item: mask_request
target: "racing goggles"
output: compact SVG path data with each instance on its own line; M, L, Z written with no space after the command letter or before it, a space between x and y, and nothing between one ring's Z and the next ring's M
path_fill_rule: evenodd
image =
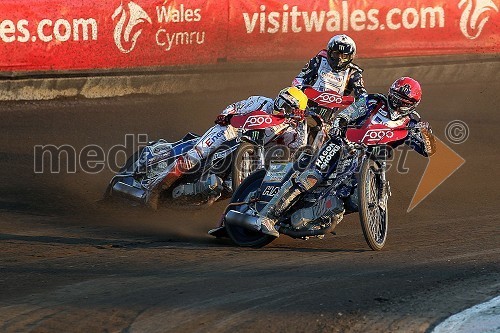
M338 51L334 51L330 53L330 57L339 64L344 64L342 63L350 62L353 58L353 54L349 54L341 53Z
M405 98L396 92L392 90L388 97L389 104L391 108L399 114L402 115L406 115L414 111L416 107L419 103L411 99Z
M287 114L290 114L294 112L295 108L293 107L292 106L289 101L282 97L278 97L280 98L277 98L274 104L274 108L276 112L277 111L283 112Z

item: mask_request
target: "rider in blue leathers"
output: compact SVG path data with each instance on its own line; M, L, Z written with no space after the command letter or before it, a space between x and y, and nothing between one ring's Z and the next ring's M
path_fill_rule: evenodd
M394 82L390 88L387 97L381 94L371 94L362 96L353 104L339 113L334 120L331 132L331 139L324 144L317 156L313 164L293 178L284 183L280 190L260 212L259 217L261 224L261 232L276 237L280 236L275 227L278 217L303 193L310 190L332 173L339 159L343 140L339 137L345 135L346 125L360 124L368 119L372 122L382 124L390 128L405 125L414 128L418 131L409 131L409 135L405 139L395 143L393 147L405 143L425 157L432 155L435 151L435 140L429 123L421 121L416 109L421 99L421 87L417 81L408 77L402 77Z

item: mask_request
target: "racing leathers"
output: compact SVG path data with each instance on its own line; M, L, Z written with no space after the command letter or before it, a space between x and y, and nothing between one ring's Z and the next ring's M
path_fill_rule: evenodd
M342 123L350 125L360 125L369 118L372 123L377 124L383 124L390 128L400 126L407 122L407 126L418 129L418 131L410 131L407 137L402 141L393 143L391 147L395 148L404 143L411 147L414 150L425 157L431 156L435 151L435 139L429 124L421 121L419 114L415 111L408 115L397 120L391 120L389 116L389 110L387 96L380 94L369 94L359 99L338 114L334 122L334 130Z
M420 121L419 115L415 112L396 120L392 120L389 116L389 108L386 96L379 94L371 94L362 96L348 107L340 112L335 119L331 137L322 147L315 159L305 170L283 184L279 191L264 208L260 211L261 229L263 233L278 237L279 234L274 227L278 218L292 203L301 193L311 190L334 172L340 157L343 140L335 134L344 133L345 129L338 129L349 125L361 125L368 121L375 124L383 124L388 127L392 128L404 125L415 129L410 131L406 138L390 145L394 148L404 143L425 157L431 156L435 151L435 139L428 123Z
M263 96L252 96L247 99L231 104L225 108L215 121L215 125L208 130L204 135L199 138L196 145L177 160L175 165L172 170L163 180L161 184L163 188L169 187L173 182L193 168L202 160L206 158L225 142L236 138L238 134L238 129L230 125L230 118L235 115L244 115L257 110L272 114L274 110L274 100ZM279 143L287 146L292 150L296 149L306 144L305 127L304 122L300 122L296 125L295 121L289 120L279 125L268 128L265 131L264 143L268 142L272 139L279 133Z
M310 86L319 91L332 91L345 96L353 94L356 99L366 93L362 74L363 70L358 66L352 63L342 70L334 70L329 64L327 60L327 50L321 50L318 54L309 61L291 83L295 86L299 87ZM328 122L332 120L333 115L327 109L321 108L317 112Z

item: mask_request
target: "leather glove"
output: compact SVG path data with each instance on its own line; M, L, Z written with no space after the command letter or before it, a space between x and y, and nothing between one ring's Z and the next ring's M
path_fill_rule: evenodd
M347 124L347 120L341 117L336 117L334 120L332 127L330 131L330 135L333 136L344 136L346 131Z
M230 120L233 115L231 114L227 115L221 114L216 117L215 124L221 125L222 126L226 126L230 124Z
M434 135L432 134L432 130L430 124L427 122L419 122L415 125L415 129L416 127L420 133L424 143L425 147L425 152L426 152L428 156L432 156L436 151L436 141Z
M293 113L294 116L299 117L302 119L305 117L305 111L300 109L296 109Z
M311 87L313 86L304 84L301 84L294 86L303 91L308 88L313 88Z
M415 126L415 128L419 129L421 131L425 132L432 133L432 130L430 124L427 122L419 121Z

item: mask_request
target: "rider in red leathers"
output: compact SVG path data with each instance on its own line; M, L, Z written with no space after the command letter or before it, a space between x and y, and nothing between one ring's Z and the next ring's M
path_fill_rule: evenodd
M425 157L430 156L435 152L435 140L429 123L421 121L416 109L421 99L421 87L417 81L408 77L402 77L394 82L390 87L387 97L380 94L372 94L361 97L354 103L339 113L335 119L331 131L331 139L324 144L314 161L307 169L283 184L279 191L259 213L261 224L261 232L276 237L280 235L274 227L280 214L288 208L300 194L313 188L334 171L340 156L340 147L344 144L339 136L345 136L346 125L359 125L368 120L377 124L383 124L389 127L397 127L405 124L419 131L410 131L408 136L400 142L396 142L393 148L405 143Z

